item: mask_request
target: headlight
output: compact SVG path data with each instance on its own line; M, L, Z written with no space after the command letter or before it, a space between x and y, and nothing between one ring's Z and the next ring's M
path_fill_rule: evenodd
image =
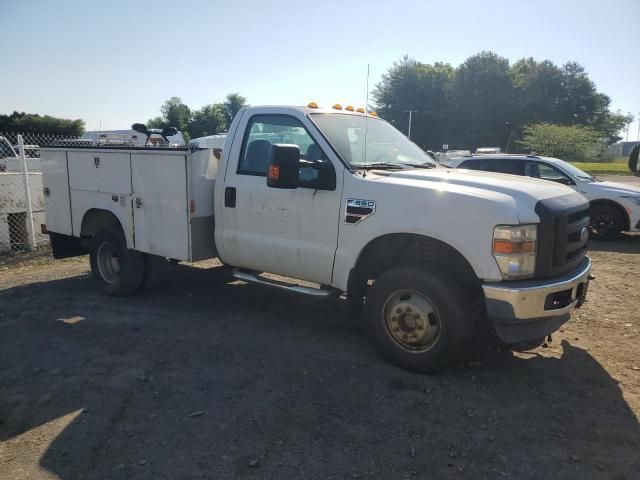
M537 225L519 225L515 226L498 226L494 228L493 245L493 255L497 262L502 274L504 280L509 280L527 278L533 276L535 272L536 254Z
M639 206L640 206L640 195L636 196L621 196L621 198L624 198L629 200L635 204Z

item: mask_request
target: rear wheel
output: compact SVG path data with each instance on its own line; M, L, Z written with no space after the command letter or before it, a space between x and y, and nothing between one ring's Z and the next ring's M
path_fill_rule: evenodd
M377 345L382 354L391 362L406 369L430 373L440 370L452 361L468 344L473 332L473 317L470 297L459 284L445 274L437 274L416 269L403 267L391 269L380 276L369 290L365 305L367 317L371 325Z
M138 290L142 285L145 269L144 255L139 252L127 249L126 242L123 232L118 228L100 229L94 236L90 252L90 261L92 273L104 292L112 296L128 295Z
M614 206L610 205L597 205L591 208L590 217L591 217L590 224L591 231L598 237L607 240L612 240L618 238L625 227L625 220L623 212Z

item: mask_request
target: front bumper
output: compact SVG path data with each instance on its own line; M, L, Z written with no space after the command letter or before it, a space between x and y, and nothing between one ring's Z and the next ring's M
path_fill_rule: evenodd
M570 318L571 312L585 300L591 268L591 261L587 256L583 263L574 270L556 278L542 280L536 279L522 281L487 283L483 285L488 316L492 320L499 338L508 343L514 343L539 339L555 331Z

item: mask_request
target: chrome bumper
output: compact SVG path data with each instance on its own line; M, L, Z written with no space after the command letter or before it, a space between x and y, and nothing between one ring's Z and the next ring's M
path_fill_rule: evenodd
M553 332L569 319L571 313L578 305L581 300L580 294L587 289L591 267L591 260L587 257L583 263L576 269L560 277L546 280L533 279L524 281L487 283L483 285L488 316L493 322L499 337L506 342L517 342L538 339ZM558 294L560 300L555 304L553 294Z

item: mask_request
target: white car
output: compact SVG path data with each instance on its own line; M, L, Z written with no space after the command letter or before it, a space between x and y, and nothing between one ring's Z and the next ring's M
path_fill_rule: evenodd
M559 159L550 157L526 155L484 155L458 158L451 161L449 167L485 171L533 177L548 180L567 185L584 195L590 201L591 231L604 239L614 239L622 232L640 231L640 188L627 184L599 180L569 163Z

